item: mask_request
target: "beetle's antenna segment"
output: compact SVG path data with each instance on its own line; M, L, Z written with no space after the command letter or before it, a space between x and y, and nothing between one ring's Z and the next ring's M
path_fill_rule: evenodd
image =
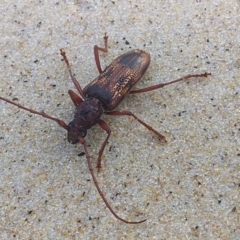
M0 98L0 99L6 102L16 106L19 108L32 113L35 114L39 115L45 118L52 120L56 122L63 128L67 130L68 130L68 127L65 122L57 118L54 118L44 112L45 111L39 112L29 108L27 108L20 104L14 102L5 98L1 97Z
M123 219L116 214L108 202L99 186L96 178L94 174L92 165L90 160L90 156L88 152L85 140L83 138L79 137L79 142L83 145L85 152L87 160L88 166L90 172L94 183L96 187L99 194L103 200L106 206L115 217L121 221L128 224L138 224L146 221L148 219L141 220L143 221L135 222L136 221L131 222Z

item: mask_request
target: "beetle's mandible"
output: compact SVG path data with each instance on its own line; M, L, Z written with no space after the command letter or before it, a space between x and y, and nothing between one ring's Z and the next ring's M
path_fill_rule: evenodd
M94 54L97 67L100 75L83 89L75 78L72 73L71 68L65 53L62 49L60 51L63 58L66 63L71 79L73 83L78 91L79 95L70 90L68 92L76 108L74 118L68 125L63 121L57 118L52 117L44 112L39 112L23 106L4 97L0 97L0 99L25 110L56 122L63 128L67 130L68 134L68 141L73 144L80 143L82 144L85 152L88 165L94 183L99 193L107 207L116 218L126 223L135 224L144 222L146 219L139 221L128 221L118 216L111 207L100 188L94 174L93 169L85 140L84 139L88 129L97 124L104 130L106 131L107 135L98 153L97 168L101 169L101 159L103 152L111 133L110 128L106 122L101 119L102 114L121 116L131 116L141 124L156 135L160 141L165 141L165 137L157 131L133 114L132 112L124 110L114 110L121 102L127 94L131 94L142 93L158 89L168 85L194 77L206 77L211 74L206 72L202 74L191 74L170 82L151 86L141 89L131 90L134 86L142 77L146 71L150 63L150 55L142 50L132 50L116 58L103 72L100 64L99 55L99 51L108 52L107 40L108 38L105 33L104 39L105 47L101 48L95 45L94 48Z

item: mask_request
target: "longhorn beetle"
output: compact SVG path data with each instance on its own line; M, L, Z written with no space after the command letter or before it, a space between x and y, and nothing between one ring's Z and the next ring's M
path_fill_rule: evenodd
M111 130L107 123L100 118L102 114L120 116L131 116L141 124L156 135L160 141L165 142L165 137L157 131L140 119L130 111L122 110L117 110L113 111L121 102L127 94L143 93L161 88L167 85L195 77L206 77L212 74L206 72L202 74L191 74L173 81L167 83L159 84L140 89L132 90L134 86L142 77L146 71L150 63L150 54L142 50L132 50L119 56L103 71L100 64L99 55L99 51L106 52L108 51L108 37L105 32L104 41L105 47L101 48L96 45L94 47L94 54L96 65L100 74L97 78L91 82L83 89L73 75L69 62L64 51L60 48L60 52L67 66L72 82L78 91L79 95L70 90L68 92L76 108L74 119L68 125L63 121L47 114L43 111L39 112L16 103L1 96L0 99L17 107L51 120L56 122L63 128L67 130L68 134L68 141L73 144L81 143L85 152L89 170L97 190L107 207L116 218L126 223L133 224L137 224L146 221L146 219L139 221L128 221L118 216L112 208L105 197L99 186L96 178L94 174L87 146L84 137L86 136L88 128L89 129L97 123L107 134L107 135L98 153L97 168L101 169L101 159L102 155L111 133Z

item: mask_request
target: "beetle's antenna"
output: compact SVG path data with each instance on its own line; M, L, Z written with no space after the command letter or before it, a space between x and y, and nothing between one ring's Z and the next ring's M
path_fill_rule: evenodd
M55 118L52 117L44 112L45 111L39 112L29 108L27 108L20 104L14 102L5 98L1 97L0 98L0 99L6 102L16 106L19 108L32 113L35 114L39 115L45 118L52 120L56 122L63 128L67 130L68 130L68 127L65 122L59 119Z
M96 178L94 174L92 165L90 160L90 156L88 152L85 140L83 138L79 137L79 142L83 145L85 152L87 160L88 166L90 172L94 183L96 187L99 194L103 200L104 202L107 207L115 217L125 223L130 224L138 224L146 221L148 219L145 219L141 221L135 222L134 220L133 222L125 220L118 216L114 211L108 202L99 186Z

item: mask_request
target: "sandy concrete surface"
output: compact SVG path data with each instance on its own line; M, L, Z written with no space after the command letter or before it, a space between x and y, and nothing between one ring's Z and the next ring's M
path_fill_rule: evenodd
M109 54L101 54L102 67L106 66L116 57L130 49L143 49L151 54L151 66L137 87L144 87L178 78L191 73L211 72L212 76L205 79L196 78L191 81L178 83L152 92L128 96L118 109L130 110L165 136L167 144L161 144L154 135L131 118L102 116L112 129L112 134L103 156L103 167L100 173L94 169L99 184L113 208L121 217L131 221L147 219L145 223L137 225L128 225L114 218L98 194L88 170L85 156L78 156L83 150L82 145L70 145L66 138L66 131L53 122L24 111L0 100L0 239L181 239L240 239L240 64L240 0L222 1L218 0L180 1L139 0L125 1L86 1L82 0L54 1L23 1L2 0L0 4L0 95L32 108L69 122L72 118L75 109L66 91L74 88L59 51L60 47L65 50L75 75L83 87L98 75L93 53L94 44L102 46L104 33L109 33ZM86 138L92 162L96 166L97 154L106 134L97 126L89 130Z

